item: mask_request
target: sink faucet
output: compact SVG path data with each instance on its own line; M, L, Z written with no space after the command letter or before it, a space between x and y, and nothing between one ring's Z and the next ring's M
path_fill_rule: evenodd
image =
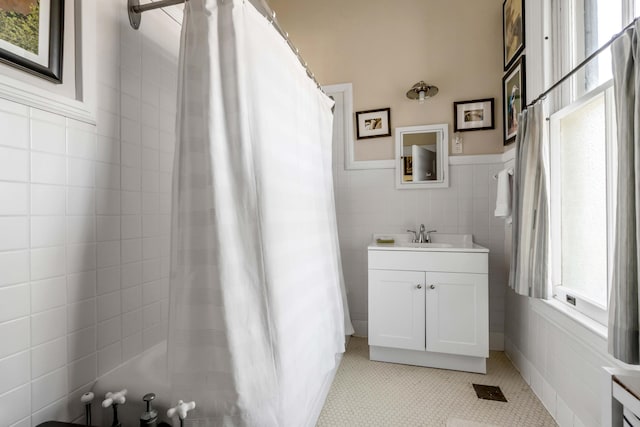
M418 237L416 241L419 243L431 243L431 238L430 233L435 232L437 232L437 230L433 230L425 231L426 230L424 224L420 225L419 233Z
M420 226L418 239L418 243L422 243L429 242L429 238L428 234L425 238L425 228L424 224L421 224Z

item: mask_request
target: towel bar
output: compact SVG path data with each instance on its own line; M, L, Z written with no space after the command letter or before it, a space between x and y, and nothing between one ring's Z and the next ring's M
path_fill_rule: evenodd
M509 168L507 172L509 175L513 175L514 174L514 170L513 168ZM497 179L498 178L498 174L495 174L493 177L493 179Z

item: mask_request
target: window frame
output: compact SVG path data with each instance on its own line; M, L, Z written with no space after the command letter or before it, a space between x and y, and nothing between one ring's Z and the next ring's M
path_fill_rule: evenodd
M605 326L608 321L608 308L601 305L560 284L561 272L559 268L561 259L561 242L558 192L561 185L553 182L554 170L557 171L561 160L558 155L559 146L557 129L553 129L555 121L553 117L557 114L568 114L571 109L575 110L601 93L605 91L605 98L607 141L607 291L610 287L613 256L612 239L615 225L616 169L614 162L617 154L615 114L610 114L614 107L613 81L610 80L587 92L579 89L585 86L585 72L582 70L573 76L570 80L548 96L550 155L550 180L551 238L552 296L550 300L558 300L565 306L587 316ZM584 50L584 39L576 43L574 39L579 21L577 17L577 9L584 10L584 0L544 0L541 6L546 23L543 27L544 42L542 52L544 76L544 87L549 87L570 71L579 63L578 49ZM640 15L640 0L622 0L622 8L620 30ZM575 306L567 302L567 296L576 297Z
M574 34L584 34L584 24L578 17L584 15L584 4L586 0L544 0L544 8L550 11L545 18L550 20L551 38L551 43L544 43L544 49L552 52L544 57L551 59L545 65L546 76L545 87L549 87L565 75L584 59L581 55L585 48L585 39L574 41ZM585 90L585 67L574 74L567 84L561 85L553 96L550 112L556 111L563 105L567 105L578 100L590 92ZM621 30L640 14L640 0L622 0L621 22L619 30Z
M562 284L562 241L561 218L561 183L559 178L562 165L561 150L560 122L564 118L575 112L599 96L604 97L605 113L605 124L606 182L607 262L607 274L606 293L609 294L611 278L613 251L612 240L615 215L615 166L614 161L616 153L615 124L613 81L610 80L590 91L574 102L556 112L550 116L550 193L551 235L551 262L553 298L606 326L608 319L608 307L601 304Z

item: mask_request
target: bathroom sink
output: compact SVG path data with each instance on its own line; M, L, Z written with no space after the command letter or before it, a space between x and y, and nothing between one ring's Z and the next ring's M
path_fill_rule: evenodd
M434 232L430 234L431 242L427 243L418 243L412 241L413 235L409 233L389 234L373 234L373 238L368 249L377 250L420 251L464 252L488 252L488 249L474 243L472 234L463 234L441 233Z

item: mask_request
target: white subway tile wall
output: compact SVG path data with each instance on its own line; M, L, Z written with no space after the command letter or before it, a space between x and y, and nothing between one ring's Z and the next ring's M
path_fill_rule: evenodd
M33 347L31 351L31 357L32 361L31 370L32 368L31 374L32 378L37 378L50 372L58 368L62 368L67 364L66 355L66 340L64 337L59 339L48 342L40 346Z
M27 316L14 321L5 322L0 325L0 342L4 343L0 349L0 358L23 351L29 348L30 342L30 320Z
M0 426L34 426L46 420L74 421L84 413L79 397L89 389L96 378L166 338L168 311L168 283L170 176L173 158L179 25L162 13L148 15L140 32L132 30L126 17L126 1L99 0L97 9L98 95L97 125L82 123L60 115L0 99L0 373Z

